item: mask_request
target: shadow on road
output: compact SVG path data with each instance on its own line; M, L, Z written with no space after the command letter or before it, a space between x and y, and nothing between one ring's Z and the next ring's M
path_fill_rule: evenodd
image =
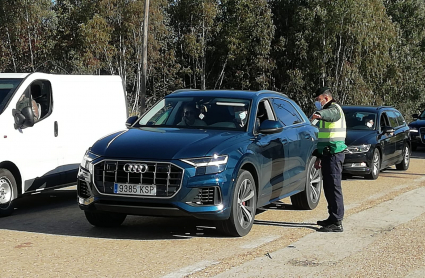
M224 237L216 228L211 221L208 221L185 217L179 218L146 217L138 216L128 216L124 222L120 227L112 228L97 228L88 223L86 219L83 211L79 209L77 202L76 190L57 190L49 192L45 192L31 196L26 196L16 201L16 208L14 214L8 217L0 218L0 229L15 231L22 231L47 234L99 238L123 239L146 240L185 239L196 237Z
M301 223L285 222L269 221L259 220L255 220L254 223L254 225L258 225L277 226L283 227L298 228L306 228L311 229L316 231L320 228L314 223Z

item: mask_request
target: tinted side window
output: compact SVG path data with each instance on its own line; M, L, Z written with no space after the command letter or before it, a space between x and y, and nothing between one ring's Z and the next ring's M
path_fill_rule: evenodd
M402 115L399 111L394 111L395 114L397 118L398 124L400 126L404 126L406 123L403 116Z
M398 127L399 125L397 121L397 117L394 112L390 111L387 111L386 113L388 117L390 124L391 127Z
M272 101L274 110L278 118L282 123L284 126L288 126L303 122L302 118L293 106L288 102L284 100L276 98L275 97Z

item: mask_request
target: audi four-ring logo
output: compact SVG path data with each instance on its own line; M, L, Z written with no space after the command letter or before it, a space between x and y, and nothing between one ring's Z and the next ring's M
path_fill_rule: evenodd
M124 165L123 170L128 173L143 173L147 172L148 168L148 165L146 164L140 164L128 163Z

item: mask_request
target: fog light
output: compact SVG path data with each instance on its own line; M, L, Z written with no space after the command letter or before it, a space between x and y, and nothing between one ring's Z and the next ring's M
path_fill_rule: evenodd
M360 162L362 163L352 163L351 167L366 167L366 163L364 162Z
M91 197L86 199L79 197L79 204L83 205L87 205L91 204L94 200L94 197Z

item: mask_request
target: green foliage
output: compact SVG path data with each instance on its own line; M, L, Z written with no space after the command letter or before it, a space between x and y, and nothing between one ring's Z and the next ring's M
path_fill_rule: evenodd
M149 18L147 94L142 96L140 81L145 0L18 0L14 1L0 1L0 72L29 72L38 71L74 74L119 74L123 79L132 112L137 112L141 97L145 99L148 107L173 90L184 87L204 89L270 89L284 92L299 103L308 114L312 109L312 95L317 87L325 85L331 88L340 102L344 104L381 105L394 105L407 116L424 107L425 71L425 2L421 0L239 0L150 0Z

